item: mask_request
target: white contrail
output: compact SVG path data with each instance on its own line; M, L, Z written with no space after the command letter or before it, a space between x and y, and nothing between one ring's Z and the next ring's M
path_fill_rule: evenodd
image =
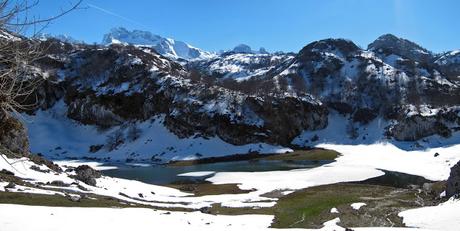
M132 23L145 27L147 27L147 26L141 23L131 19L124 16L100 7L93 4L87 3L88 7L98 10L102 12L116 17Z

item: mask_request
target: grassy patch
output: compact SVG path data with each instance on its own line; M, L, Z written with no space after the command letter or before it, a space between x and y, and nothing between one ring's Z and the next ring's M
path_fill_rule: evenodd
M269 155L265 157L259 158L262 160L283 160L292 161L309 160L313 161L326 160L332 160L336 159L339 155L339 153L333 150L321 149L317 148L319 149L305 150L294 150L293 152L281 154Z
M309 188L295 192L279 199L277 204L274 209L275 218L272 224L273 228L320 228L324 222L340 216L341 221L341 225L357 227L368 226L403 226L402 219L396 215L401 211L411 208L419 207L420 205L416 203L417 198L423 198L425 195L417 194L416 190L403 189L384 186L346 183L327 185ZM359 210L352 209L350 205L356 202L363 202L367 204ZM335 207L341 212L338 214L331 214L330 209Z
M185 184L176 184L166 185L169 187L175 188L180 190L184 192L192 193L196 196L212 195L229 194L234 194L247 193L251 191L252 190L243 190L239 188L236 184L221 184L201 183L189 183Z
M213 206L209 208L204 212L215 215L219 214L228 215L237 215L254 214L258 214L271 215L275 212L273 207L224 207L219 203L217 203L212 205Z
M294 161L311 160L309 161L332 160L336 159L339 155L339 153L335 151L319 148L315 149L307 150L295 150L289 153L275 154L260 154L256 153L240 154L231 155L219 157L214 157L204 158L193 160L187 160L173 161L168 164L168 166L189 166L193 165L214 163L225 162L240 161L245 160L273 160Z
M364 187L361 191L361 186L357 186L352 190L345 190L349 192L343 192L345 186L337 186L331 187L316 187L304 190L298 191L281 198L275 207L275 219L271 227L280 228L288 228L292 227L299 228L307 227L318 228L322 223L317 220L322 220L320 216L324 211L328 211L332 208L340 205L347 204L359 201L359 196L357 192L364 191Z
M97 199L82 198L79 202L74 202L63 196L57 195L51 195L35 194L15 192L0 192L0 203L28 205L49 206L72 207L138 207L125 203L120 200L110 197L90 196Z

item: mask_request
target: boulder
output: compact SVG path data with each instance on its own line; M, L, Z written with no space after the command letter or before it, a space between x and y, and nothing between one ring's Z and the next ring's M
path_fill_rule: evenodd
M101 173L87 165L81 165L76 168L75 169L76 176L75 177L76 179L81 181L87 184L92 186L96 186L96 178L97 178L101 177Z

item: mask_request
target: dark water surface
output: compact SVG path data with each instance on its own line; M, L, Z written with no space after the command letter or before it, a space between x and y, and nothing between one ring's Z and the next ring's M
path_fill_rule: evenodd
M203 171L226 172L257 172L283 170L302 169L316 167L333 162L329 160L319 161L290 161L268 160L250 160L248 161L238 161L203 164L188 166L174 166L156 165L145 167L135 167L127 165L118 165L116 169L107 170L103 171L103 174L108 176L141 181L146 183L157 184L161 185L184 181L199 181L213 175L209 175L204 177L191 177L177 176L178 174L190 172Z

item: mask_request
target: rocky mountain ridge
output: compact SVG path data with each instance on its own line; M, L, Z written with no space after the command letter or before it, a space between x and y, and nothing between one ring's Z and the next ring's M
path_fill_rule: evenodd
M75 45L52 39L44 41L35 41L47 47L47 56L36 62L36 75L46 79L36 92L40 103L40 111L48 111L59 102L64 102L65 117L79 124L99 127L110 145L94 143L87 153L110 152L131 141L121 137L113 128L128 133L127 128L160 116L163 125L180 139L217 137L230 144L241 145L256 143L265 143L288 146L305 131L319 131L328 127L333 114L338 113L348 123L346 131L336 131L348 139L366 138L359 127L366 128L373 120L384 120L386 125L378 131L382 139L400 141L416 141L433 135L448 138L457 134L460 126L460 88L456 68L459 64L455 51L440 55L428 52L414 43L392 36L386 35L379 38L365 50L345 39L328 39L310 43L296 54L275 54L225 53L212 58L179 63L158 53L153 47L112 44L108 46L88 45ZM313 138L300 144L306 146L313 145L317 139ZM32 118L38 111L30 111Z

